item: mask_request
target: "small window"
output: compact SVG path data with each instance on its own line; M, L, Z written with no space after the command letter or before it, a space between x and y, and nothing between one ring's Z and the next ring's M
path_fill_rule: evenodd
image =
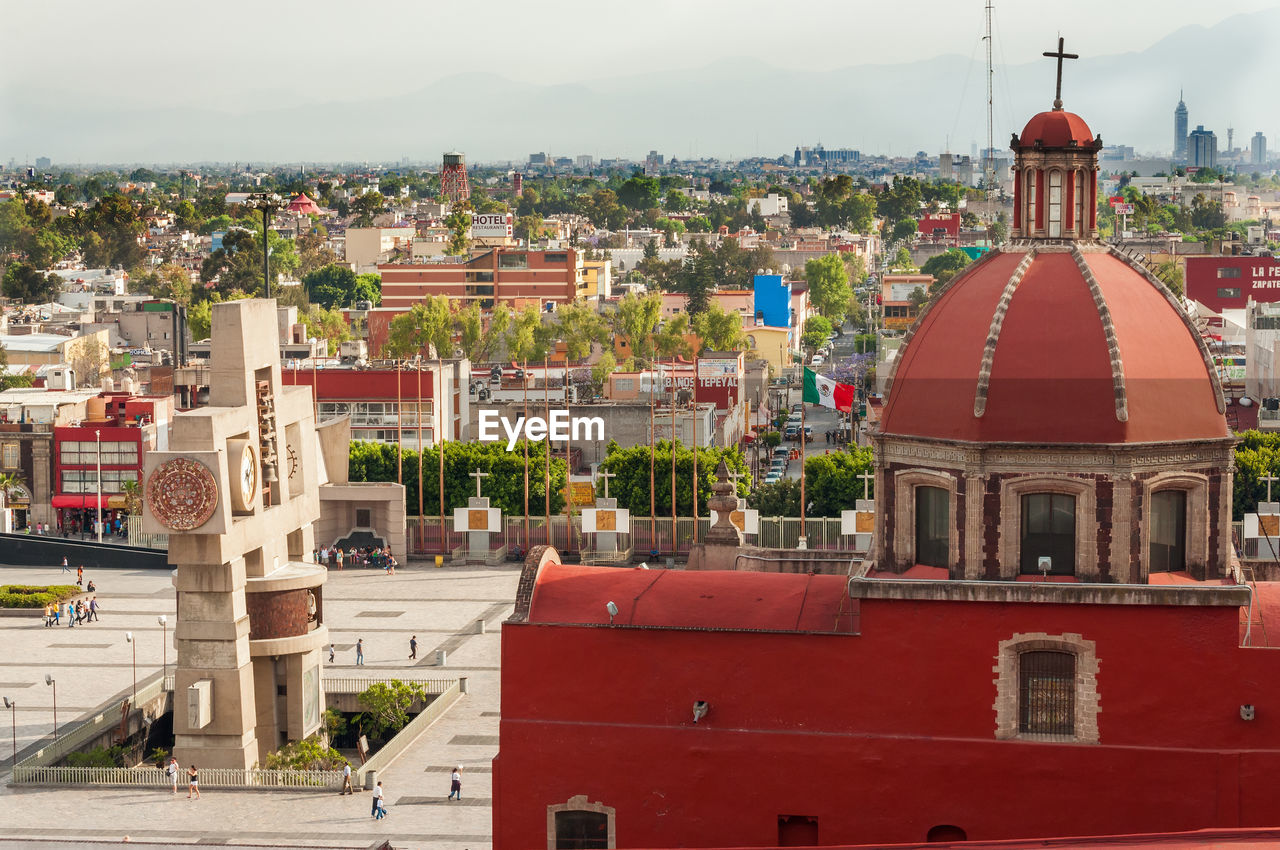
M567 253L561 252L549 252L544 255L544 262L549 265L566 265L568 261Z
M1050 560L1048 575L1073 575L1075 570L1075 496L1048 492L1022 495L1020 571L1027 576L1044 573L1039 559L1047 556Z
M1242 296L1242 289L1238 287L1233 287L1223 288L1221 287L1217 289L1217 297L1221 299L1240 299Z
M1241 269L1237 267L1219 267L1217 270L1217 277L1220 279L1233 279L1241 277Z
M15 442L3 444L2 457L0 461L4 468L9 469L16 469L20 464L20 444Z
M602 812L570 810L555 812L555 847L559 850L608 850L608 815Z
M1046 651L1030 651L1019 654L1019 733L1075 737L1075 656L1068 652Z
M526 269L528 266L527 254L522 253L516 254L512 254L505 253L499 255L499 269Z

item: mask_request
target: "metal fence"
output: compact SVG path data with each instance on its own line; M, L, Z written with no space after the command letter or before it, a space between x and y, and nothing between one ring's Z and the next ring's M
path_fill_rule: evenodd
M142 531L142 517L137 515L129 515L127 519L128 543L132 545L149 548L167 550L168 546L168 534L147 534Z
M495 554L520 546L526 551L533 546L551 544L563 553L598 554L603 561L612 559L595 550L594 534L581 532L581 516L552 515L549 532L545 516L529 517L527 521L521 516L505 516L503 531L488 535L489 561L495 560ZM630 533L617 535L618 551L630 551L637 557L649 557L655 552L660 556L683 556L689 553L694 542L694 518L678 517L673 524L671 516L654 518L633 515L630 519ZM467 551L467 531L454 531L452 517L446 516L442 525L440 517L409 517L407 529L410 554L421 556L443 555L456 561L465 558ZM801 519L797 517L759 517L759 532L743 536L746 543L764 548L796 549L801 536ZM837 517L817 517L804 520L807 549L849 551L856 549L854 535L841 534L841 519ZM711 525L711 519L698 517L698 540L704 539Z
M386 677L382 678L368 677L347 677L337 678L323 677L323 688L326 694L360 694L374 684L389 684L393 681L419 685L429 694L439 695L458 683L453 679L420 679L408 677Z

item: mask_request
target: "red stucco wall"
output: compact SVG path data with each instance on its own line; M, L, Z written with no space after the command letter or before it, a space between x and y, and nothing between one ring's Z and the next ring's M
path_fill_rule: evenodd
M617 847L769 846L777 843L778 815L816 816L820 843L916 842L937 824L955 824L972 839L1120 833L1276 824L1280 813L1268 788L1280 766L1280 652L1238 648L1236 608L1089 606L862 600L860 637L512 624L503 630L501 752L494 764L494 848L503 850L541 846L547 827L546 807L580 794L616 809ZM1026 632L1077 633L1097 644L1099 745L995 741L995 661L1000 641ZM694 700L708 700L711 713L695 727L691 719ZM1258 706L1254 722L1240 720L1241 703Z

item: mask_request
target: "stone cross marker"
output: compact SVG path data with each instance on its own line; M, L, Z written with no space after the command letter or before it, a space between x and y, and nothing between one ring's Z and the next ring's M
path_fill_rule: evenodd
M1064 38L1059 37L1058 51L1054 52L1044 52L1043 56L1057 59L1057 79L1054 109L1062 109L1061 91L1062 71L1062 63L1064 59L1077 59L1080 57L1076 54L1068 54L1063 51L1064 45Z
M467 475L476 479L476 485L477 489L476 496L479 499L482 495L481 490L482 478L490 476L490 473L482 472L479 467L473 472Z

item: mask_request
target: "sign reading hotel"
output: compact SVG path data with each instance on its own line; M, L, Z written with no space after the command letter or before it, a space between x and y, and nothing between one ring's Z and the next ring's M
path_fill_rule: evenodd
M473 213L471 217L471 237L479 239L484 238L511 238L513 234L513 218L511 213L501 213L485 214Z

